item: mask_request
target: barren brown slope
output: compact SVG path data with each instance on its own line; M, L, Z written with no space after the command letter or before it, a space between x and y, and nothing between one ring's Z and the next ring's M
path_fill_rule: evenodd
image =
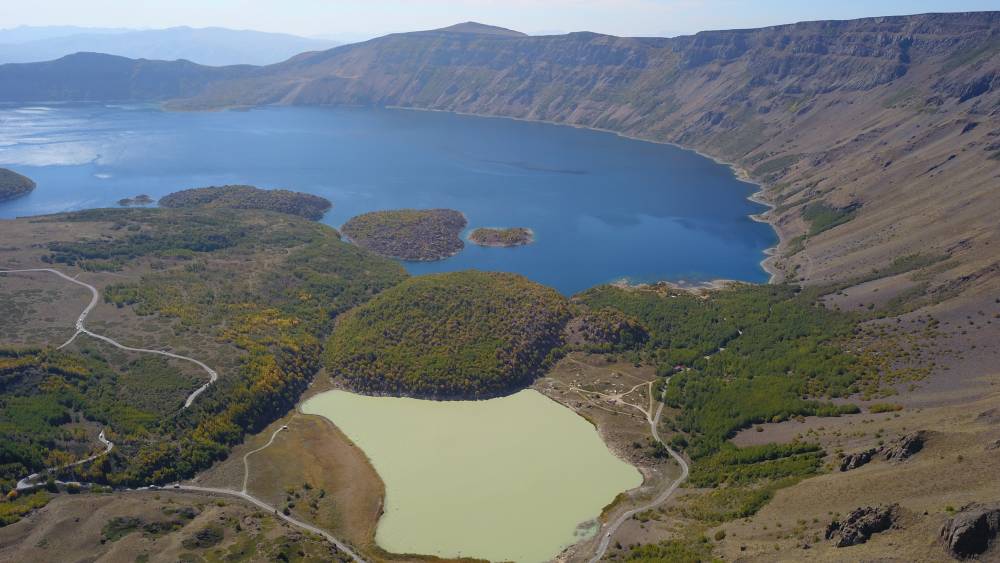
M782 235L785 258L777 261L779 271L808 282L850 279L887 266L895 257L915 253L950 255L957 260L934 275L929 291L943 292L983 283L995 288L997 225L1000 143L1000 11L803 23L762 29L706 32L674 39L621 38L589 33L542 37L437 31L394 35L321 53L307 54L243 80L215 82L202 95L174 103L178 107L197 108L268 104L400 106L540 120L605 129L651 140L679 143L739 166L768 187L765 197L779 206L771 218ZM805 204L819 200L835 207L860 206L855 219L792 244L793 239L810 231L800 216Z

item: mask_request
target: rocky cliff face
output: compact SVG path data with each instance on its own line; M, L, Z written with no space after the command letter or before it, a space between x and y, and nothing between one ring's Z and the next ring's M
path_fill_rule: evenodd
M781 276L813 283L870 276L873 267L887 273L896 258L912 255L961 258L937 267L926 290L933 296L971 289L988 294L998 278L998 264L988 244L997 244L996 209L1000 208L997 171L1000 149L1000 11L804 23L752 30L714 31L681 38L622 38L590 33L532 37L469 23L441 30L394 35L318 53L307 53L275 66L210 69L182 63L123 62L103 80L133 99L171 99L172 108L197 109L274 104L395 106L539 120L604 129L651 140L677 143L733 163L767 187L765 197L777 207L769 216L783 238L781 257L771 264ZM105 90L63 84L75 75L62 68L57 75L25 64L0 67L4 85L13 73L23 85L15 99L25 99L25 90L54 81L62 87L42 89L50 96L73 91L94 99ZM859 210L830 229L802 217L804 209L819 202L831 208Z

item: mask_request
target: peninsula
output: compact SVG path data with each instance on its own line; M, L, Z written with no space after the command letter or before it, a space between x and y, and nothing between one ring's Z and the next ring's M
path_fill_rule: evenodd
M122 207L144 206L154 203L154 199L145 194L141 194L134 197L128 198L123 198L118 201L118 205Z
M313 220L319 220L332 206L330 201L319 196L282 189L269 190L247 185L226 185L228 186L198 188L179 191L168 195L160 200L160 206L168 208L222 208L252 210L268 210L302 217Z
M5 168L0 168L0 202L6 201L21 197L31 192L36 186L35 182L27 177Z

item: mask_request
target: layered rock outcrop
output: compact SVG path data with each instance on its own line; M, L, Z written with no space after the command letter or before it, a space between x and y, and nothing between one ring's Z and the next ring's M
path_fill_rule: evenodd
M920 451L923 447L927 437L927 433L923 431L917 431L902 436L885 445L845 455L840 464L840 471L848 471L865 465L880 455L887 461L903 461Z
M894 504L886 506L863 507L853 510L844 520L835 520L827 528L825 535L826 539L835 541L836 547L847 547L867 542L873 534L879 533L888 530L894 526L899 516L899 504Z
M945 523L940 532L940 536L950 554L958 558L967 558L981 555L995 547L1000 528L1000 502L987 505L981 504L971 504L964 507Z

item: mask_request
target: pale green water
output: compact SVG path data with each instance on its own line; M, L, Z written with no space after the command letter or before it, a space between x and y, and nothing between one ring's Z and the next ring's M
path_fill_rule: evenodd
M493 560L546 561L582 537L579 525L594 518L620 492L641 485L642 475L633 467L612 455L589 422L535 391L526 390L507 397L485 401L440 402L401 398L363 396L335 390L314 396L301 406L303 412L327 417L366 452L386 486L386 508L376 532L377 544L392 552L476 557Z

